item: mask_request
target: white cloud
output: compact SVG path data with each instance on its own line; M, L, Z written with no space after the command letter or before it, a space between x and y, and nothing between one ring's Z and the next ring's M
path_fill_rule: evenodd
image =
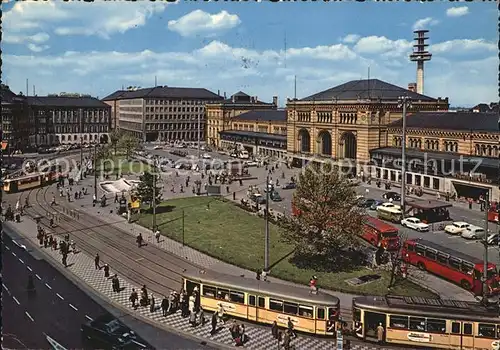
M22 90L26 75L35 84L40 95L59 91L75 91L104 97L124 85L153 86L155 75L160 85L204 87L214 91L220 90L229 94L241 90L267 101L274 95L279 95L282 102L289 96L293 96L294 76L297 76L298 98L303 97L353 79L366 79L368 66L371 76L404 87L408 82L415 81L415 66L404 56L392 56L396 51L403 52L408 49L408 44L404 41L375 36L370 42L376 42L384 50L376 49L360 40L362 51L357 51L342 44L289 48L286 53L281 50L258 50L231 46L215 40L197 49L190 51L158 51L146 50L135 52L98 51L84 52L67 52L56 55L37 54L35 59L30 55L19 55L3 54L3 79L8 81L15 91ZM493 72L497 71L498 64L492 52L482 50L482 54L492 55L473 61L458 60L447 56L447 50L427 64L425 93L432 96L450 97L452 105L474 105L479 101L494 100L497 83ZM64 79L59 79L61 70L69 72ZM365 57L365 52L370 53L370 57ZM444 48L449 44L441 43Z
M370 54L376 54L380 53L391 52L392 56L399 56L408 52L411 51L412 43L408 41L403 39L393 40L389 39L384 36L367 36L369 37L364 37L359 40L354 47L355 52Z
M457 54L474 51L474 52L483 51L489 51L493 52L499 49L496 44L487 41L483 39L457 39L455 40L447 41L440 43L434 44L429 47L429 51L432 53L452 53Z
M191 12L183 16L176 20L170 20L168 23L168 28L172 31L176 32L182 36L186 37L199 35L206 37L211 37L217 35L217 34L233 28L239 25L241 21L237 15L231 14L224 10L216 14L211 14L198 9Z
M91 4L84 2L74 2L70 6L63 2L33 2L16 2L10 11L4 13L3 18L4 31L10 33L22 33L38 31L47 31L53 28L55 33L59 35L95 35L107 38L114 33L122 33L139 26L143 26L150 17L164 11L166 4L161 2L149 2L142 1L122 3L118 2L108 2L98 1Z
M349 44L351 44L355 43L360 39L360 35L354 34L347 34L342 40L342 42Z
M458 7L453 7L446 10L446 15L449 17L460 17L468 14L469 12L469 8L466 6L462 6Z
M43 32L32 35L16 34L12 35L9 33L4 33L3 36L3 40L5 43L14 44L23 44L27 42L40 43L47 42L50 38L50 36L46 33Z
M27 44L28 49L29 49L34 52L41 52L46 50L50 47L47 45L37 45L33 43L28 43L30 44Z
M440 22L439 21L434 19L431 17L425 17L427 18L420 19L415 22L413 26L413 30L427 29L427 28L438 24Z

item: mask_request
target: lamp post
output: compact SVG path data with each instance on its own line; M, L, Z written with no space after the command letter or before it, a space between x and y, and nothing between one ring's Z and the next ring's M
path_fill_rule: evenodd
M157 231L156 230L156 175L157 173L156 169L157 164L157 162L156 158L153 162L153 190L152 188L153 196L152 201L153 213L152 220L153 232Z
M488 303L488 287L487 283L488 277L488 228L489 224L488 220L489 202L490 198L488 189L485 194L484 200L485 200L484 206L485 216L485 226L484 231L485 233L482 241L484 246L484 255L483 278L483 302L486 306Z
M407 109L411 108L411 98L406 95L398 97L398 107L402 109L402 147L401 160L402 164L401 173L401 197L402 219L403 219L405 215L406 185L406 115Z
M98 199L97 196L97 144L94 144L94 195L96 200Z
M269 240L270 242L269 223L269 174L267 174L266 181L266 199L265 220L265 256L264 271L268 272L269 268Z

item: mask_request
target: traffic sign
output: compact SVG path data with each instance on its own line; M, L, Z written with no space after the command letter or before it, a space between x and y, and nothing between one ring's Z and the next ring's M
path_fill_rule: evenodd
M342 331L338 330L340 331L337 331L337 350L342 350L343 348L343 336Z

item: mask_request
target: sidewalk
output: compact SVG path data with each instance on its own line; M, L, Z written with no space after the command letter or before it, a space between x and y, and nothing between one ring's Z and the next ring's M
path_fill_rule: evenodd
M111 199L110 204L104 208L92 206L92 200L91 196L86 196L79 200L69 203L70 207L96 217L117 227L135 237L140 233L149 244L155 245L168 252L183 258L199 266L209 269L232 275L245 276L251 278L255 278L255 272L238 267L219 260L187 246L182 247L182 244L165 236L157 243L152 231L135 223L127 223L125 219L121 222L119 216L115 214L116 206ZM469 301L475 301L474 296L460 287L428 273L422 272L415 268L410 268L410 280L417 284L423 285L444 299L451 299ZM322 290L338 297L343 307L343 312L350 319L352 299L353 295L335 291ZM274 282L291 285L294 285L294 283L278 279L270 276L269 279Z

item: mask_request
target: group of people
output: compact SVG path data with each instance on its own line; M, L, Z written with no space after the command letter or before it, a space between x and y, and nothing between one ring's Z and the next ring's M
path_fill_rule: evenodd
M290 350L292 347L291 340L297 338L297 335L294 329L293 322L289 316L287 323L287 328L284 332L280 330L276 320L272 324L271 331L273 338L277 340L280 345L282 345L285 350Z
M69 234L65 234L64 239L58 241L53 235L45 231L42 226L37 225L37 238L39 241L40 247L48 248L49 246L53 250L58 250L62 256L62 262L65 267L67 267L67 256L71 250L75 255L76 251L76 244L72 239L70 242L70 238Z

